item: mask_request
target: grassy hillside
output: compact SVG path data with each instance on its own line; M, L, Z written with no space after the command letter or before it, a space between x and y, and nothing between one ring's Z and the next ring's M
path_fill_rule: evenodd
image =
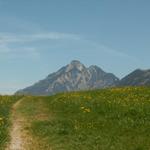
M9 138L9 134L8 131L10 123L10 114L12 106L17 100L21 98L21 96L0 96L0 149L4 149L6 142L8 142Z
M114 89L98 90L94 91L80 92L65 93L47 97L29 97L21 103L20 107L18 110L27 120L29 124L26 129L30 134L34 140L31 145L31 149L56 150L124 150L148 150L150 147L150 88L115 88Z

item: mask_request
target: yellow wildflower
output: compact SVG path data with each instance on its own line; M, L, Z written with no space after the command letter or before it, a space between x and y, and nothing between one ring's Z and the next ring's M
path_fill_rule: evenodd
M89 113L90 112L92 111L88 108L87 108L85 109L84 110L84 111Z
M81 109L84 109L84 107L81 107Z

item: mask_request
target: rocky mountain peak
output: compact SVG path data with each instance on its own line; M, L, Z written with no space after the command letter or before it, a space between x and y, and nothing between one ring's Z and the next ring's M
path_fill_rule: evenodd
M88 69L93 72L98 72L105 73L101 68L95 65L91 65Z
M31 86L17 92L17 94L21 94L40 95L49 95L61 92L72 91L82 90L93 89L97 89L115 86L116 84L116 79L119 80L117 77L112 74L104 72L104 71L97 66L91 66L88 68L84 66L81 62L77 60L72 60L71 63L63 67L56 72L53 73L49 75L48 76L46 79L42 80Z
M83 65L80 61L76 60L72 60L70 64L73 65Z
M81 62L77 60L75 60L71 61L71 62L68 66L67 64L66 72L68 72L74 70L82 71L86 69L86 68Z

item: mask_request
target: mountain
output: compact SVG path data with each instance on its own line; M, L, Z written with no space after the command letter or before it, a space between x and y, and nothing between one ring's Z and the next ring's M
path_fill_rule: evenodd
M49 95L61 92L69 91L73 91L91 89L99 89L103 88L116 86L119 81L119 80L116 76L111 73L107 73L97 66L90 66L89 68L85 67L82 63L76 60L74 60L69 64L62 68L56 72L49 75L43 80L40 81L31 86L24 89L18 91L16 94L33 95Z
M150 86L150 70L144 70L138 69L134 71L125 77L121 80L120 79L119 86Z

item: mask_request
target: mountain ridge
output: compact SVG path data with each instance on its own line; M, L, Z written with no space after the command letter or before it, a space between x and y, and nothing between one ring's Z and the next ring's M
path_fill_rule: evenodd
M39 81L33 85L21 90L17 91L16 94L33 95L49 95L61 92L70 91L86 90L91 89L98 89L116 86L119 81L119 77L118 79L114 74L110 73L107 73L101 69L101 68L95 65L92 65L89 67L84 66L81 62L77 60L72 60L71 63L61 68L57 71L53 73L48 75L45 79Z
M120 79L113 74L112 73L108 73L103 70L99 67L95 65L90 65L92 66L87 67L79 61L78 60L74 60L65 66L64 66L57 71L48 75L45 79L41 80L30 86L21 90L18 91L14 94L25 95L51 95L56 93L74 91L87 90L96 89L100 89L112 87L116 87L135 86L150 86L150 69L145 70L139 69L137 69L132 72L121 79Z
M150 86L150 69L143 70L141 69L137 69L135 70L120 80L119 85L120 86Z

